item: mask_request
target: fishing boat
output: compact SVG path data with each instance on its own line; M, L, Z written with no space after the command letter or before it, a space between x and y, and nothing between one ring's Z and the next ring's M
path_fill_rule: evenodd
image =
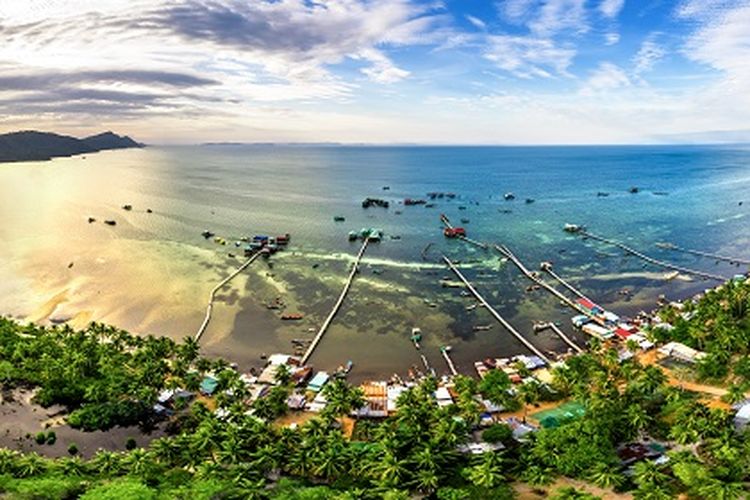
M506 193L505 192L504 198L506 201L510 201L515 199L515 197L514 193L510 192Z
M114 220L105 220L104 223L111 226L115 226L116 225L116 221Z
M302 320L304 317L304 315L300 313L288 313L283 315L282 314L281 319L285 321L293 321Z
M535 202L535 199L531 198L526 198L525 203L527 204L531 204Z
M344 216L334 216L333 218L334 222L343 222L346 220Z
M417 349L420 349L420 342L422 338L422 332L420 328L412 328L411 333L411 340L414 344Z

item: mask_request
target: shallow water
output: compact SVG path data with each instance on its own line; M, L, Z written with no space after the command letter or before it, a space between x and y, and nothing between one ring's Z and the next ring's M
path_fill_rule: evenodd
M707 287L711 282L664 281L664 270L648 266L613 247L571 236L560 230L566 222L586 224L592 232L622 241L656 258L727 276L744 269L700 257L659 249L654 243L665 240L688 248L749 258L750 228L746 218L750 205L740 203L750 190L750 150L745 147L551 147L547 148L206 146L202 147L162 147L102 153L47 162L0 165L0 312L39 322L68 320L79 326L90 320L105 321L138 332L182 337L194 334L202 320L209 290L242 261L226 254L241 254L231 243L243 235L292 233L292 246L269 262L258 261L219 293L215 314L202 341L208 353L225 355L245 368L260 364L260 354L290 350L292 338L311 338L337 297L359 244L347 242L348 230L377 226L386 232L385 240L368 248L362 269L342 309L311 361L319 368L331 369L352 359L355 379L402 373L421 360L408 338L414 325L424 330L423 352L439 373L447 370L438 347L450 343L458 368L471 373L473 360L525 352L523 347L497 324L485 332L472 332L473 325L493 324L487 311L465 309L473 300L461 297L458 289L442 288L437 281L450 275L438 260L442 252L463 262L462 269L499 311L543 350L564 350L564 343L547 333L529 334L533 320L560 320L569 332L568 312L544 291L525 293L528 284L511 265L502 263L498 255L441 237L440 212L457 222L464 217L471 238L506 244L533 269L543 260L554 261L556 270L604 305L626 315L653 306L659 293L678 298ZM398 204L406 197L423 198L430 191L454 192L456 200L438 199L434 208ZM264 305L279 296L290 311L306 314L302 322L284 322ZM368 195L389 199L392 207L362 209L359 202ZM208 228L231 242L223 247L199 235ZM503 193L515 192L515 201L504 201ZM618 293L624 287L634 292L628 299ZM116 219L115 228L102 224L103 219ZM346 223L333 222L333 215L346 216ZM433 242L424 262L420 252ZM637 195L627 192L632 185L641 188ZM123 204L133 204L132 212L120 209Z

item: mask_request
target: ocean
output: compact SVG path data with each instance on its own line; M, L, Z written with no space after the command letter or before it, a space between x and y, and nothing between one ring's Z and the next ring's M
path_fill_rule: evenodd
M467 310L474 300L462 296L459 289L441 287L440 279L453 277L440 260L441 253L461 262L461 268L498 311L543 351L563 352L566 346L550 332L531 333L534 320L556 321L581 344L587 340L570 326L571 312L545 291L527 291L529 282L498 254L442 237L441 212L466 229L471 239L508 245L528 267L537 269L541 261L552 261L555 270L600 304L623 316L654 308L657 297L684 298L716 283L701 280L665 279L666 270L649 265L613 247L563 232L564 223L584 224L591 232L623 242L649 255L687 267L729 277L747 268L658 247L658 242L741 258L750 258L750 146L470 147L267 146L205 145L114 151L37 163L0 164L0 313L28 321L84 325L90 321L103 321L142 334L166 335L178 339L195 334L204 316L209 290L242 262L242 252L233 242L255 234L291 234L291 246L267 261L258 261L219 293L212 320L202 341L205 352L235 360L243 370L262 364L261 355L292 351L292 339L310 339L336 300L360 244L347 241L347 232L367 227L382 228L386 238L368 248L363 265L342 308L310 362L317 368L331 370L351 359L354 379L383 378L421 364L420 352L440 374L448 371L438 349L447 344L460 371L473 374L473 360L524 353L526 349L482 309ZM405 198L426 198L429 192L455 193L455 199L436 198L434 207L402 205ZM287 323L265 305L278 299L285 304L284 312L304 313L303 321ZM362 209L361 202L367 196L389 199L390 207ZM423 330L423 351L417 351L409 339L414 326ZM226 247L200 236L206 228L229 241ZM105 218L117 221L116 227L103 224ZM473 329L492 324L487 332Z

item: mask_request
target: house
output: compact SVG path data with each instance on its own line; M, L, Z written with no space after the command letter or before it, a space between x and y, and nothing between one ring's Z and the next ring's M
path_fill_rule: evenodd
M706 353L697 350L678 342L670 342L658 348L658 352L663 355L680 361L693 364L698 362L701 359L706 356Z
M364 394L365 404L363 407L357 410L357 415L363 417L384 417L388 416L388 403L387 382L368 382L360 386Z
M319 371L315 375L309 383L306 389L316 393L321 391L324 385L326 384L330 377L327 372L323 371Z
M737 410L734 419L734 425L737 430L743 430L747 428L748 424L750 424L750 400L746 400L732 407Z
M442 407L452 405L453 403L453 398L452 398L449 390L443 386L439 386L435 392L434 395L437 401L438 406Z
M200 391L203 395L207 396L211 396L216 390L218 386L218 380L211 376L205 376L200 385Z

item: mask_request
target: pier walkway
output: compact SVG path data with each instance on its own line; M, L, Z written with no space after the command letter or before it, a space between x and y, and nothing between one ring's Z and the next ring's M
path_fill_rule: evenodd
M357 255L344 287L336 303L317 333L301 360L302 365L306 364L327 330L335 316L339 311L357 273L364 253L370 241L370 237L366 237Z
M662 268L673 270L681 273L723 282L728 280L728 278L714 274L687 268L656 259L640 252L618 241L603 237L584 230L581 230L578 234L619 248L632 255L646 262Z
M254 262L261 254L258 251L251 256L239 267L235 271L222 281L215 287L210 292L206 315L203 322L194 337L196 342L200 341L210 321L216 293L223 287Z
M750 265L750 260L725 256L696 250L688 249L669 243L657 243L657 247L668 250L714 259L718 261L723 261L732 264Z
M574 350L579 353L583 353L585 351L574 342L563 332L553 323L549 323L545 323L537 327L535 331L543 331L547 329L551 329L555 333L568 345Z
M458 375L458 371L456 370L455 366L448 353L450 347L446 346L442 346L440 349L441 352L446 361L452 375L454 376Z
M495 249L510 260L526 277L538 285L550 292L562 302L581 314L585 315L598 323L602 323L600 319L571 299L527 269L524 265L510 250L506 245L495 245Z
M494 309L464 276L453 263L450 259L443 255L443 259L448 266L465 285L468 289L484 306L498 322L532 352L548 364L551 362L544 354L535 347L525 338L509 323Z
M590 300L585 295L561 277L557 273L552 270L551 264L542 264L542 270L549 274L552 278L561 284L570 291L574 294L580 298Z

